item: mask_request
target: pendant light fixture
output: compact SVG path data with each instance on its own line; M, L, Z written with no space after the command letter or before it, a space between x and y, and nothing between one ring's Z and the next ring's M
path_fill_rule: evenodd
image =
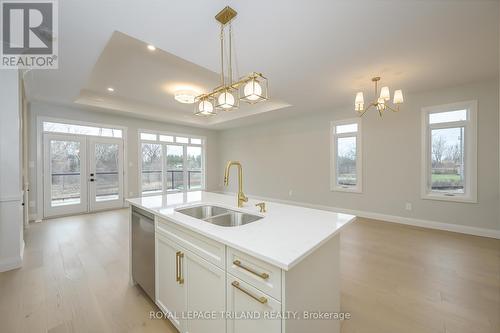
M375 90L375 100L372 102L365 108L364 97L363 92L357 92L355 99L355 111L357 111L360 117L364 115L371 107L375 107L379 113L382 118L382 112L388 109L394 112L399 112L399 104L402 104L404 101L403 94L402 90L397 90L394 92L394 96L392 104L395 105L391 107L388 103L390 100L390 92L389 87L385 86L380 89L380 95L378 89L378 83L381 78L379 77L372 78L372 82L374 82Z
M238 13L229 6L227 6L214 17L220 24L220 44L221 66L221 84L209 93L200 95L195 98L195 115L204 116L216 115L217 110L224 111L231 111L237 109L241 100L250 104L254 104L268 99L268 80L260 73L254 72L247 75L234 82L232 70L232 28L231 23ZM226 29L227 27L228 51L225 53L226 39ZM225 66L225 58L227 58L227 74Z

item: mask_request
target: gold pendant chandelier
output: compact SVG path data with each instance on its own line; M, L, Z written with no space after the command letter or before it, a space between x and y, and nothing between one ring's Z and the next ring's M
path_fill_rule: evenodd
M240 100L250 104L254 104L268 99L268 81L261 73L253 72L233 82L232 63L232 28L231 23L238 13L229 6L227 6L214 17L221 24L220 35L221 73L221 85L215 88L209 93L199 95L195 99L195 110L194 114L200 116L209 116L216 115L218 110L229 111L238 109ZM224 60L225 56L225 29L228 29L228 50L227 58L228 62L227 77L225 71L225 64Z
M372 107L376 108L381 118L384 110L388 109L394 112L399 112L399 105L403 103L404 101L402 90L395 90L393 100L393 107L387 104L390 100L390 92L389 87L386 86L382 87L379 95L378 88L378 83L381 78L379 77L375 77L371 79L373 80L375 87L375 100L369 104L365 109L364 104L364 97L363 92L357 92L355 99L355 111L357 111L360 117L362 116Z

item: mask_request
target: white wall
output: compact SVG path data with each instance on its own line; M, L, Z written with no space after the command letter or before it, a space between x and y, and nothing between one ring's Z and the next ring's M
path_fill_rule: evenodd
M37 188L37 170L40 170L37 164L37 121L37 117L49 117L88 122L100 124L107 124L127 127L127 156L128 160L125 164L128 182L128 188L125 197L131 197L138 196L139 187L138 176L138 129L147 129L170 132L204 136L207 138L207 143L206 182L208 190L217 189L218 172L217 165L218 167L216 139L217 133L214 131L159 122L151 121L95 111L90 111L75 107L68 107L36 102L30 104L29 120L30 124L29 159L32 166L30 169L30 182L31 186L30 197L30 212L33 218L41 218L43 203L34 202L37 197L37 191L42 190Z
M20 83L18 72L14 70L2 70L0 77L0 271L7 270L21 266L24 246L23 238L22 203L21 168L21 119L20 115L21 109Z
M387 112L382 120L372 111L363 118L363 129L364 173L362 194L331 192L329 187L330 173L330 121L355 117L352 106L256 125L223 131L219 135L219 150L221 167L229 159L240 160L244 167L245 192L252 195L295 201L381 214L496 230L500 229L498 204L499 190L499 90L498 79L489 82L475 83L443 90L405 95L405 102L399 114ZM421 107L467 100L478 100L478 204L424 200L420 198L420 169ZM413 205L412 211L405 210L406 201ZM233 181L228 191L235 191L237 182ZM294 195L289 196L290 189Z

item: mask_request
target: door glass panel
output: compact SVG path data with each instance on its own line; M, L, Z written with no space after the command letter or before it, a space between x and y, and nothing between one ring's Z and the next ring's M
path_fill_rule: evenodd
M184 157L183 146L173 145L166 145L167 154L166 158L167 170L166 174L167 176L167 191L182 190L184 189L184 171L183 173Z
M51 182L51 206L54 207L58 206L80 204L81 200L81 179L80 142L76 141L54 140L50 140L50 147Z
M431 166L431 191L436 192L455 193L464 194L464 142L464 127L457 127L455 128L432 129L431 134L431 149L432 153Z
M356 155L357 151L356 144L356 137L339 137L337 143L337 184L345 186L356 186L357 182L356 167Z
M202 188L202 148L198 147L188 146L187 149L188 176L188 181L189 189L198 189Z
M163 187L162 184L162 147L160 144L142 143L142 193L152 193L161 192Z
M98 202L104 201L115 200L119 199L119 144L99 143L95 143L95 155L96 171L95 176L96 196L95 200Z

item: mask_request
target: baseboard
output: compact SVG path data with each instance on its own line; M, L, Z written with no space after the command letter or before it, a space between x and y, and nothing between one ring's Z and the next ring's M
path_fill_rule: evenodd
M398 216L365 211L348 209L323 205L313 204L289 200L285 200L259 196L249 195L250 198L267 201L272 201L280 203L300 206L310 208L337 212L347 214L355 215L360 217L407 225L432 229L454 232L471 235L500 239L500 230L481 228L454 224L435 221L412 218ZM235 194L221 191L217 191L217 193L226 194Z

